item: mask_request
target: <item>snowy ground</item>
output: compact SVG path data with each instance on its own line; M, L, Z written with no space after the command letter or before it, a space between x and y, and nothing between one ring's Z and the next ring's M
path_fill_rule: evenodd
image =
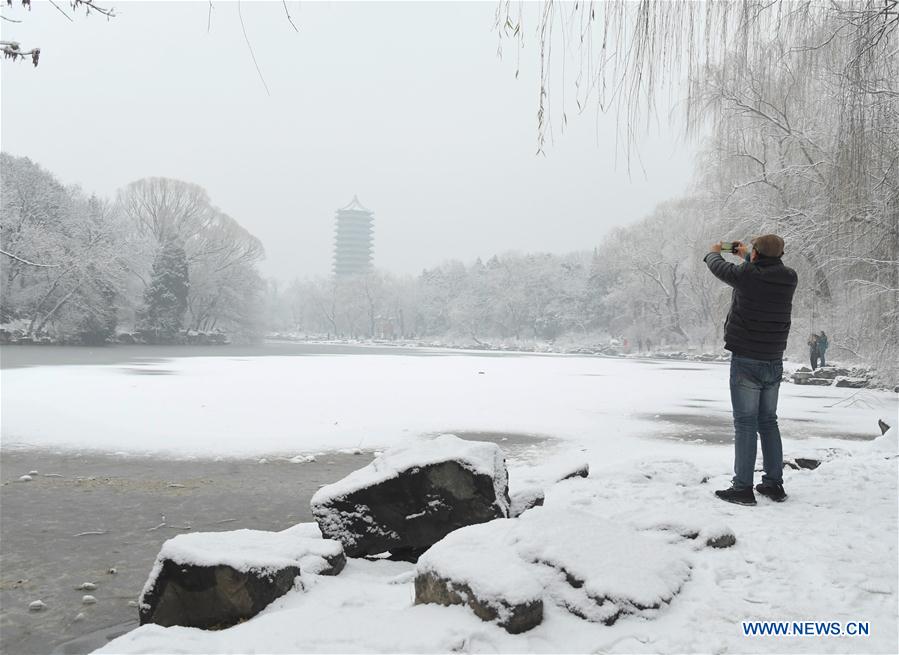
M145 626L109 644L102 652L556 652L897 652L897 461L895 449L884 451L858 438L877 435L877 418L897 423L897 397L893 393L782 385L780 412L786 456L830 454L818 470L785 471L788 502L747 508L717 502L711 491L728 484L732 457L726 365L549 356L356 356L177 359L145 365L44 367L3 371L3 446L196 456L290 456L341 448L383 448L435 432L485 432L541 434L554 438L552 451L582 451L591 465L591 478L562 483L547 496L546 506L574 506L599 518L641 527L663 520L732 528L738 540L734 548L695 553L692 576L678 597L653 620L627 616L610 627L588 623L550 606L542 626L513 637L461 607L413 606L412 564L353 560L338 577L304 579L306 591L289 593L253 620L221 632ZM739 622L752 619L871 621L870 637L743 637ZM511 483L528 476L522 468L539 466L548 449L525 451L513 464Z

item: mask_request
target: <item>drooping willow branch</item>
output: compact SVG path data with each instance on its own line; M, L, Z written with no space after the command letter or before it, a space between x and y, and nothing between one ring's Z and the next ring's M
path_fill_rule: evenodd
M792 57L817 70L839 70L856 96L884 89L878 83L895 73L895 36L899 29L899 0L802 0L795 2L775 2L771 0L744 0L695 2L687 0L592 0L567 3L545 0L531 13L525 3L499 0L494 27L500 41L499 54L504 40L516 41L520 57L526 33L534 34L539 62L539 92L537 106L537 134L538 152L552 134L551 105L556 94L564 94L571 81L566 78L566 60L575 60L574 95L578 113L594 104L600 112L616 111L630 150L635 127L654 118L663 92L678 96L686 115L686 126L690 132L709 123L702 79L717 73L742 83L751 64L763 62L772 69ZM834 41L848 43L853 56L843 60L834 60ZM795 83L797 95L811 86L815 80L796 78ZM563 105L560 125L563 130L568 118ZM535 25L525 25L525 13Z

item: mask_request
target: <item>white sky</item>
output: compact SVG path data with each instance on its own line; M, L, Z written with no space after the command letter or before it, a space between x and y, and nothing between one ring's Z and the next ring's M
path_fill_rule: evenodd
M496 58L495 3L287 3L300 34L292 30L280 2L242 2L244 22L271 95L266 94L244 41L236 3L214 1L211 32L207 33L207 2L105 2L119 13L115 19L78 15L72 24L47 2L36 1L30 14L16 3L2 15L25 21L21 25L2 21L2 38L42 47L40 66L2 61L2 148L9 153L32 158L65 181L109 197L128 182L147 176L173 176L205 186L214 202L262 240L267 252L263 273L285 280L304 275L325 275L330 271L334 212L356 194L375 214L375 265L394 272L416 272L450 258L469 260L511 250L563 252L594 247L611 227L637 221L661 201L682 194L689 183L695 150L666 122L643 138L640 147L646 171L629 174L622 157L615 158L615 117L567 108L570 126L536 157L537 61L533 19L525 25L527 40L516 81L514 45L507 42L505 60ZM560 117L561 95L555 95L553 112Z

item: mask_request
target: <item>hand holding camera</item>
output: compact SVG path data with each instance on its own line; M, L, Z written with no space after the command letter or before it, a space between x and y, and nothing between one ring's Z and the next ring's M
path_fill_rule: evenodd
M738 256L744 259L748 251L748 245L740 241L734 241L732 242L720 242L717 247L713 247L713 251L724 253L730 253Z

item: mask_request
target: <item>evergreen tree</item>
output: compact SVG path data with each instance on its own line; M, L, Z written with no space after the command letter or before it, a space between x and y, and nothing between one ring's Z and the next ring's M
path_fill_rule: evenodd
M148 342L164 342L174 340L183 325L183 319L186 311L189 286L189 270L185 251L183 247L171 240L163 242L157 253L153 264L151 282L144 295L144 306L139 323L139 330Z

